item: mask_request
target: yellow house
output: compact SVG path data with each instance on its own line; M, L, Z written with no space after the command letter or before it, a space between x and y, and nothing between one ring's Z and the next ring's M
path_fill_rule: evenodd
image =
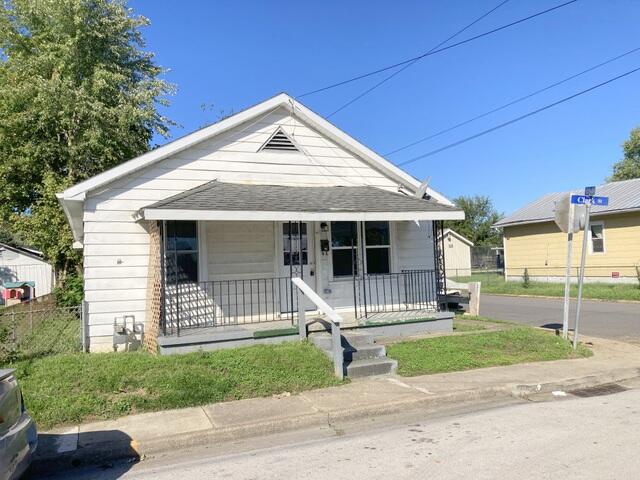
M609 197L609 206L594 206L592 210L586 260L585 281L598 282L634 283L638 281L640 265L640 178L626 181L608 183L597 187L597 195ZM554 222L555 204L569 193L582 193L577 190L573 192L550 193L525 206L493 225L502 229L505 260L505 280L521 280L526 269L531 279L537 281L562 282L565 274L567 253L567 237ZM575 280L579 268L583 237L583 231L574 235L572 262L572 274Z

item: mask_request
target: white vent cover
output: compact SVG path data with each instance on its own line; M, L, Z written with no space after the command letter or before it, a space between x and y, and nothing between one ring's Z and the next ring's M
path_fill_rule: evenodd
M261 148L260 150L292 151L300 151L293 142L284 132L280 127L270 138Z

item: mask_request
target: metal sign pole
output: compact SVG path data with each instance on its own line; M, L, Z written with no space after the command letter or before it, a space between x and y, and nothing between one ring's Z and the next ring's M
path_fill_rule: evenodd
M585 225L583 235L583 242L581 256L581 262L578 283L578 294L575 325L574 330L573 345L574 351L577 347L579 325L582 303L582 293L584 278L586 258L586 254L588 245L588 239L590 227L590 218L591 202L586 202Z
M567 236L567 252L566 267L565 286L564 299L563 322L563 338L567 340L568 336L570 301L571 273L573 238L573 230L575 208L573 204L570 204L569 209L568 222L569 230Z

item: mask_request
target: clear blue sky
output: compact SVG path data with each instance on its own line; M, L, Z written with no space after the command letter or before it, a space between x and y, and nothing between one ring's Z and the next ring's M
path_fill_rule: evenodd
M171 70L165 77L179 88L165 113L181 125L172 131L174 139L216 120L219 112L238 111L283 91L294 96L416 55L429 49L497 4L501 0L359 1L193 1L177 3L167 1L131 0L130 7L149 18L152 25L144 30L148 50L155 52L158 63ZM581 0L576 3L513 28L424 59L331 119L333 123L381 154L507 102L640 45L640 2L636 0ZM483 193L490 196L499 210L508 213L544 193L601 183L621 156L621 145L633 127L640 125L640 72L521 122L408 166L407 171L419 178L432 177L432 186L450 197ZM390 157L397 163L473 134L640 66L640 51L508 109ZM559 0L512 0L456 39L463 39L563 2ZM381 79L383 74L302 99L304 104L324 116ZM200 105L214 106L204 112Z

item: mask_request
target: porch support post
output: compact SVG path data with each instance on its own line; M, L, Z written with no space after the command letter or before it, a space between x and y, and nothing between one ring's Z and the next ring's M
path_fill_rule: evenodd
M160 281L161 285L160 294L161 295L160 306L161 311L160 316L162 324L162 331L164 336L166 336L166 279L165 250L165 242L166 222L164 219L160 225L159 239L160 243L160 265L161 275Z
M298 306L298 319L299 337L302 341L307 338L306 315L303 301L300 301L299 297ZM299 292L299 295L304 296L303 292Z
M366 265L366 255L365 238L366 234L364 222L356 222L356 231L358 230L358 226L360 226L360 230L361 236L360 240L361 246L361 253L362 257L361 262L361 274L363 291L363 295L364 317L368 319L367 296L367 280L365 271Z
M292 231L292 223L290 220L288 223L288 239L289 247L287 252L287 257L289 264L290 276L290 280L293 278L293 260ZM292 325L294 320L294 295L293 288L290 281L288 287L290 290L290 298L291 306L290 310L291 314L291 319Z

